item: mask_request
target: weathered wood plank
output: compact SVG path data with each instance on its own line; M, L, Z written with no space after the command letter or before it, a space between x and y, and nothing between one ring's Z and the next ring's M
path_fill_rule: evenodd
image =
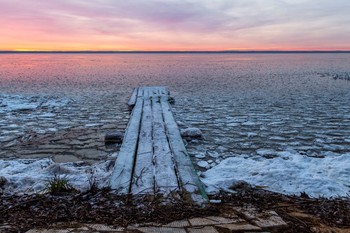
M162 97L161 102L162 110L163 114L170 146L175 158L176 167L178 174L179 180L183 195L187 201L193 201L197 203L207 202L208 198L205 192L203 185L199 179L188 154L184 144L180 133L177 125L174 118L169 104L166 98Z
M207 202L208 198L193 166L185 147L181 136L170 107L169 101L169 90L165 87L141 87L135 88L128 104L134 106L119 154L116 161L115 166L110 183L112 189L116 189L123 194L145 194L159 192L167 195L175 191L181 190L185 201L199 203Z
M169 94L169 92L167 88L165 87L160 87L157 89L158 91L159 96L168 96Z
M142 113L143 99L137 99L136 103L131 115L126 131L124 135L123 143L121 146L120 151L116 160L114 170L112 173L110 183L110 188L118 190L122 194L127 194L130 190L130 184L132 177L134 162L138 141L140 124L141 120Z
M138 89L140 88L134 88L133 92L128 102L128 106L132 108L135 106L137 98L138 93Z
M177 177L175 170L175 166L173 158L169 145L165 129L163 118L162 110L159 97L153 97L152 100L153 126L153 145L155 165L155 185L156 191L160 192L166 195L171 193L171 192L179 190L178 182Z
M149 88L143 88L143 92L144 92L142 97L146 98L150 97L150 92Z
M148 97L165 96L169 95L169 92L166 87L161 86L159 87L151 87L145 86L147 87L139 87L139 92L138 97Z
M139 88L138 92L137 97L142 97L144 94L144 88L140 87Z
M153 137L152 133L153 129L152 122L152 118L151 99L145 99L144 101L140 132L139 136L139 140L137 153L134 171L132 183L131 194L141 194L154 193L154 177L153 154Z

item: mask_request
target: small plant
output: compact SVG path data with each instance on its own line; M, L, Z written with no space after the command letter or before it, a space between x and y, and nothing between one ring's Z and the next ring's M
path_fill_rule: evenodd
M95 176L94 175L94 171L90 171L91 176L90 176L88 180L89 184L89 188L88 191L92 193L96 193L94 192L98 191L98 187Z
M61 177L58 175L54 175L54 177L48 180L46 184L45 191L45 193L49 193L55 195L57 195L65 193L69 193L77 191L68 181L67 178L63 177Z

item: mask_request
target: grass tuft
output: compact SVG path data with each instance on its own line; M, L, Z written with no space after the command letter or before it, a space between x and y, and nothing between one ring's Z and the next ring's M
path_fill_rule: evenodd
M54 195L58 195L63 194L75 192L77 191L69 182L67 178L63 177L61 177L58 175L54 175L54 177L49 179L46 183L45 187L44 192L47 193Z

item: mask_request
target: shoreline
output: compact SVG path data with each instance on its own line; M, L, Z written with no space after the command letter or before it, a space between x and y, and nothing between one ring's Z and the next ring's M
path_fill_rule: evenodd
M120 227L131 230L141 227L159 227L168 223L186 219L205 218L209 216L216 216L222 218L240 217L240 225L244 221L255 224L253 216L261 214L265 215L274 211L280 219L276 227L283 222L288 225L283 227L282 232L312 232L316 229L341 230L345 232L350 229L350 198L336 198L331 199L321 198L317 199L306 196L289 196L243 186L235 188L236 193L221 193L209 198L214 201L205 207L191 206L186 205L179 200L173 200L169 202L161 196L144 196L129 200L129 196L119 196L108 190L104 189L100 190L96 189L81 193L53 195L48 194L42 195L27 195L2 197L0 204L0 229L7 229L7 232L23 232L35 228L40 232L40 229L67 229L78 228L86 224L105 224L110 227ZM281 232L277 229L272 232Z
M308 158L304 156L282 153L280 157L272 159L256 160L251 158L237 157L229 157L217 165L204 171L196 171L205 187L206 192L211 195L215 195L221 192L232 192L232 188L244 184L254 188L267 190L286 195L299 195L304 194L314 198L319 198L348 197L350 193L350 188L346 185L348 181L348 177L346 171L346 167L348 155L335 157L317 158ZM55 177L63 178L77 190L82 192L89 190L92 180L98 188L107 188L114 164L115 157L111 157L107 159L99 161L90 166L87 162L81 161L62 163L55 163L52 158L32 159L17 159L0 160L0 176L3 181L0 186L1 193L6 194L27 193L40 193L44 189L47 182Z

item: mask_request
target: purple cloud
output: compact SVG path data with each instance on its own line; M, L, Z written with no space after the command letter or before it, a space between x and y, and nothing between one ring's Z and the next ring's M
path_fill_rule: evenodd
M339 0L335 1L325 0L314 1L308 0L220 0L216 1L206 0L186 0L182 1L170 0L133 0L129 1L97 0L86 1L80 0L59 0L55 1L35 0L22 1L18 0L1 0L0 16L0 22L3 28L0 32L0 39L14 37L19 40L24 40L27 33L38 35L32 37L39 41L71 41L86 40L86 44L91 42L87 38L94 38L99 42L108 41L121 43L128 41L138 44L145 43L157 43L157 39L163 43L174 43L178 45L192 45L197 43L189 40L199 41L205 47L218 45L228 47L238 47L242 44L246 47L260 47L271 44L296 47L300 45L311 46L311 41L316 41L323 46L339 45L346 46L346 38L350 38L350 28L342 26L350 23L348 12L350 8L350 2L346 0ZM14 32L10 29L23 31L21 32Z

